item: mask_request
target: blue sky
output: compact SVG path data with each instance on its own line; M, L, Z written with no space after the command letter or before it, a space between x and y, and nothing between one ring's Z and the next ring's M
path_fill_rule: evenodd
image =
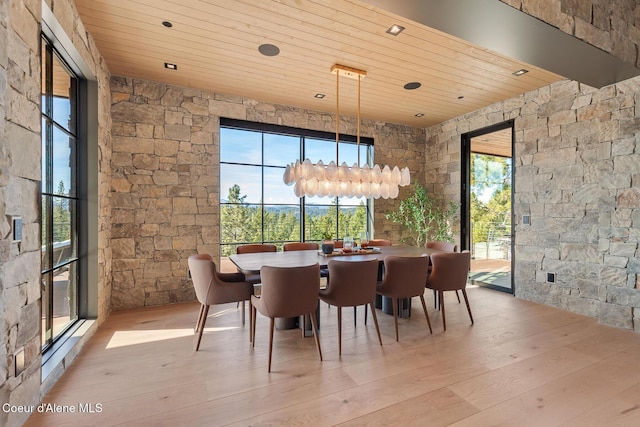
M265 133L264 148L264 182L264 204L298 204L299 200L293 193L293 188L285 185L282 179L285 166L300 157L300 138L295 136L269 134ZM221 138L220 161L257 165L262 164L262 134L258 132L221 128ZM226 200L229 188L235 184L239 184L242 196L247 194L246 203L260 203L262 198L261 189L262 177L260 168L255 166L220 164L221 200ZM306 138L305 157L315 163L320 159L326 164L336 158L335 141ZM357 146L353 144L341 143L339 147L339 162L344 161L350 166L357 162ZM313 204L330 204L333 199L313 197L306 202ZM345 198L339 202L345 205L357 205L365 199ZM366 157L366 146L360 146L361 156L360 164L364 164Z

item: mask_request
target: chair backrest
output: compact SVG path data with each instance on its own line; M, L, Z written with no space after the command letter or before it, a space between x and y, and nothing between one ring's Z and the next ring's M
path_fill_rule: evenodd
M429 262L429 256L411 257L387 256L384 260L385 272L384 279L381 285L386 295L398 298L406 298L423 295L428 272Z
M426 242L425 247L426 248L434 249L442 251L451 252L457 252L457 246L455 243L438 241L428 241L430 242Z
M293 317L314 312L318 302L318 293L320 285L320 272L319 263L313 265L301 267L284 267L262 266L260 274L262 283L261 296L265 310L263 314L269 317Z
M368 245L370 247L390 246L393 244L390 240L384 239L373 239L369 240Z
M432 270L427 280L427 287L431 289L445 291L463 289L466 287L470 265L470 251L464 251L460 253L446 252L438 252L431 255Z
M334 248L339 249L339 248L343 248L343 240L335 240L334 243Z
M367 304L375 300L379 261L374 259L365 261L351 261L331 260L328 264L330 283L327 290L327 294L341 306L353 306Z
M309 250L318 250L320 246L316 243L312 242L294 242L292 243L287 243L283 245L283 250L286 251Z
M239 254L252 253L273 252L277 252L277 246L270 244L248 244L244 245L241 245L236 248L236 253Z
M253 292L253 286L246 282L242 281L242 275L236 273L222 275L233 280L231 281L222 281L211 256L207 254L191 255L188 259L188 263L196 296L199 302L206 305L219 304L248 300Z

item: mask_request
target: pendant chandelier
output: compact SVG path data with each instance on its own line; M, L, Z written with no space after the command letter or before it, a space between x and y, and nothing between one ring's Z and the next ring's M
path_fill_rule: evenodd
M381 198L385 199L398 197L400 186L410 185L410 173L407 167L400 170L397 165L391 168L387 165L382 167L376 164L372 168L367 164L360 166L360 80L367 76L364 71L337 64L331 68L331 72L336 74L336 162L338 158L339 128L339 91L340 75L358 80L357 107L357 144L358 162L349 167L345 162L338 166L332 159L327 165L320 160L314 165L308 158L301 162L299 160L286 166L283 178L285 184L294 186L294 194L298 197L306 196L313 197L350 197Z

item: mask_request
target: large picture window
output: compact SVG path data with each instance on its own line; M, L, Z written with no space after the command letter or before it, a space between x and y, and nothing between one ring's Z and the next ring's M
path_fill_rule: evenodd
M286 165L297 159L309 158L314 163L320 160L326 163L332 160L346 163L350 166L358 162L358 146L354 137L342 136L336 148L335 134L221 119L220 144L221 255L225 257L234 254L238 245L250 243L271 243L281 248L284 242L301 241L320 241L327 235L334 239L349 236L358 238L361 233L369 230L370 206L366 198L296 197L292 188L285 185L282 178ZM362 138L359 147L361 165L373 163L373 141L369 138Z
M41 306L42 328L42 347L47 348L71 325L78 319L78 288L79 284L78 231L78 174L77 169L78 147L78 80L48 41L42 38L42 167L41 196L42 270L42 302Z

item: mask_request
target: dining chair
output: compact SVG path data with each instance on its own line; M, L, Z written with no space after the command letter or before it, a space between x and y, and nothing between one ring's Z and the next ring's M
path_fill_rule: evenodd
M270 244L247 244L245 245L241 245L236 248L236 253L239 254L260 253L273 252L277 252L277 246ZM260 283L260 276L257 272L256 274L245 275L245 281L255 284Z
M244 276L240 273L219 273L211 256L207 254L198 254L192 255L188 258L188 264L196 296L201 305L199 315L194 329L197 334L197 340L195 346L195 351L198 351L207 318L210 305L244 301L249 300L253 292L253 284L244 281ZM243 325L245 322L245 308L243 303L242 310L242 317ZM250 325L252 318L252 313L250 313Z
M390 240L384 239L373 239L369 240L368 245L370 247L390 246L393 244Z
M342 307L356 307L361 305L370 306L380 344L382 345L381 337L374 304L376 292L378 269L378 260L356 261L348 261L332 260L328 262L329 275L331 279L329 286L325 289L319 292L319 298L329 304L337 307L338 329L338 340L339 354L341 357L342 327Z
M312 242L293 242L291 243L285 243L283 246L283 250L286 251L312 250L318 250L320 246L316 243Z
M427 280L427 288L438 291L441 308L444 329L446 332L445 305L443 295L444 291L461 290L465 300L470 319L472 324L474 323L466 291L466 286L470 264L470 252L465 250L460 253L448 252L439 252L431 254L432 270Z
M419 296L421 301L431 334L432 332L431 325L424 298L424 285L426 281L429 262L429 256L411 257L387 256L384 260L385 273L383 281L377 285L377 293L387 297L391 298L393 310L395 326L396 341L398 341L398 299Z
M425 243L425 248L435 249L436 250L448 252L458 252L458 247L455 243L439 241L429 241ZM437 295L437 293L434 289L434 308L439 309L439 305ZM461 301L458 292L456 290L456 296L459 304ZM429 274L432 267L430 264L429 269Z
M270 318L270 330L268 372L271 372L273 341L274 334L275 318L288 318L309 315L311 321L318 353L322 362L322 356L315 315L318 304L318 292L320 281L319 263L313 265L301 267L279 267L265 266L261 267L262 288L260 297L251 296L252 320L251 337L252 345L255 346L256 317L258 312L265 316Z

